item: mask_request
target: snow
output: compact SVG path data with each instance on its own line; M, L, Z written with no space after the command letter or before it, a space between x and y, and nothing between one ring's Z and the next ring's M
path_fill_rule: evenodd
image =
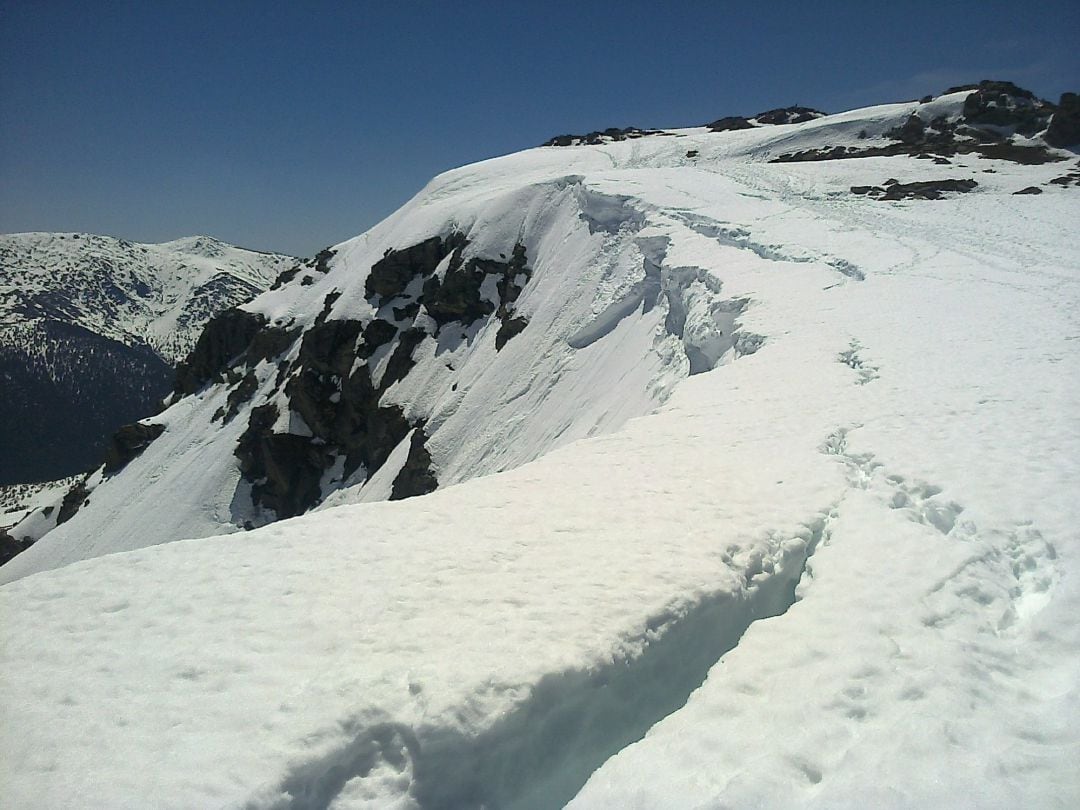
M903 157L770 165L763 158L903 121L912 104L873 108L789 126L715 134L695 129L608 145L532 150L441 175L391 219L339 248L334 268L364 267L384 251L460 227L485 256L525 235L534 276L518 301L531 325L496 354L490 332L444 348L422 343L416 370L387 394L427 418L442 489L428 496L387 503L390 471L332 494L319 511L248 532L212 537L229 527L235 486L220 458L243 424L206 426L226 392L210 388L161 414L167 432L123 472L95 489L92 505L1 570L0 781L12 806L209 807L912 807L1075 807L1080 800L1080 627L1080 537L1080 264L1072 237L1080 203L1069 188L1016 198L1011 192L1061 174L1063 165L1020 166L963 155L946 168ZM334 315L363 316L363 274L332 271L308 287L289 285L249 305L271 316L313 320L330 288L342 289ZM973 176L977 191L941 201L877 202L848 194L851 185ZM692 369L686 341L723 353L712 370ZM404 463L405 439L386 470ZM949 111L962 95L933 102Z
M28 327L27 317L57 317L128 345L147 345L172 366L187 356L208 317L267 288L277 275L297 262L291 257L239 248L203 235L156 244L142 244L100 235L68 233L20 233L0 235L0 299L7 299L0 311L0 325L7 339L19 343L27 352L39 351L32 341L26 342L17 336Z

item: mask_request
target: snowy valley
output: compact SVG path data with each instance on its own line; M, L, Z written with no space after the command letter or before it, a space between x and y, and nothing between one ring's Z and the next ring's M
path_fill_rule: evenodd
M109 435L122 425L154 411L172 384L176 364L189 353L207 320L265 290L278 275L297 262L290 257L237 248L209 237L191 237L160 244L140 244L110 237L76 233L27 233L0 235L0 376L5 390L0 410L0 444L4 449L0 472L0 485L45 481L84 472L100 462Z
M267 292L184 333L180 313L143 320L142 342L181 361L165 410L123 429L99 468L48 500L44 495L8 535L26 549L1 567L0 783L13 806L321 808L1071 807L1080 801L1080 627L1080 464L1080 131L1076 95L1052 106L1007 83L986 83L923 99L827 115L796 107L679 130L603 130L442 173L382 224L287 270Z

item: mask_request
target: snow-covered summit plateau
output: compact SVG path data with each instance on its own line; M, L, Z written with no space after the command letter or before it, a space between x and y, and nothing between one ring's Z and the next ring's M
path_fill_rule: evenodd
M102 467L11 530L29 548L1 568L0 784L11 806L322 808L1073 807L1080 803L1080 465L1080 262L1074 233L1080 214L1076 96L1051 106L1008 84L990 83L931 98L826 116L796 108L675 131L604 130L443 173L387 221L284 274L269 292L212 320L180 368L168 409L125 430Z

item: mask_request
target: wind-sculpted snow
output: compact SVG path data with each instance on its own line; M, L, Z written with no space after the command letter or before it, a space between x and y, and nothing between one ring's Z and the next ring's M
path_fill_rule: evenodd
M0 779L15 806L172 806L276 808L613 807L1075 807L1080 800L1080 648L1078 567L1080 264L1071 234L1080 205L1059 161L1031 165L958 152L947 176L978 181L969 193L933 199L868 200L850 187L934 180L941 167L911 155L772 163L777 154L885 139L918 108L958 117L966 94L751 129L683 132L531 151L445 173L391 218L244 308L275 337L229 352L155 420L166 429L118 472L86 481L88 505L0 570L5 643L0 652ZM272 478L243 479L234 454L257 413L267 420L262 439L346 451L304 481L323 498L311 513L225 536L238 520L268 521L252 499ZM336 428L383 408L394 438L346 474L351 438ZM527 324L497 348L502 308ZM435 479L435 492L390 503L389 498ZM438 318L425 316L427 295L438 296Z

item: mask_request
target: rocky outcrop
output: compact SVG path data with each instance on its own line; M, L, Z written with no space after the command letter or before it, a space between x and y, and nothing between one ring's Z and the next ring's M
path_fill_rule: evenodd
M1033 93L1010 82L989 80L980 82L966 98L963 107L963 118L968 125L1010 128L1023 135L1033 135L1045 128L1054 110L1054 106L1036 97Z
M391 250L380 260L373 265L365 284L365 292L368 298L389 299L403 294L411 281L416 277L428 278L446 257L456 250L464 246L465 240L462 234L455 233L446 238L436 236L402 250Z
M728 116L716 120L705 126L712 132L734 131L754 128L754 125L747 118L738 116Z
M778 125L785 124L795 124L807 122L827 115L815 109L796 105L787 107L774 109L759 113L753 117L760 124Z
M763 125L781 125L802 123L822 117L826 114L808 107L794 106L768 110L757 114L748 118L740 116L729 116L718 119L707 125L708 129L713 132L718 132L748 129Z
M311 273L326 274L329 269L329 261L336 255L336 251L330 248L325 248L314 257L295 264L279 274L270 287L271 290L275 290L291 282L302 272L307 273L301 280L301 284L310 285L315 281Z
M267 324L266 319L261 315L234 308L226 311L211 319L200 336L193 351L177 368L174 392L182 396L194 393L230 367L232 361L242 354Z
M106 451L104 465L105 474L111 474L117 472L139 455L157 438L165 431L164 425L135 422L121 427L113 436Z
M1060 148L1080 146L1080 95L1068 92L1061 95L1058 106L1051 119L1044 138L1049 145Z
M595 131L582 135L569 134L556 136L543 143L542 146L547 147L555 146L594 145L640 138L649 135L658 135L667 134L659 130L648 130L630 126L625 128L610 128L600 131Z
M65 495L61 503L57 516L56 524L61 525L74 516L79 509L88 502L90 491L84 480L75 484Z
M482 288L487 272L479 259L473 258L466 262L462 261L460 248L455 251L444 277L432 276L423 285L423 304L428 314L441 327L455 321L467 326L479 318L492 314L495 310L495 304L481 295Z
M0 565L4 564L16 556L28 547L28 545L15 539L6 529L0 528Z
M976 181L968 179L943 179L932 181L916 182L903 184L894 180L886 182L885 187L873 186L852 186L851 192L858 195L865 195L873 198L890 201L910 199L936 200L949 193L965 193L973 190L979 185Z
M235 453L240 463L240 473L251 483L252 502L273 511L279 519L301 514L319 501L321 493L320 482L326 463L326 450L313 443L308 437L287 433L274 433L273 427L279 415L276 404L270 403L252 409L248 428L241 437Z
M453 325L465 329L483 317L500 321L494 343L499 351L529 323L516 309L518 299L531 276L524 245L515 243L508 258L466 257L467 239L458 232L387 252L371 269L364 288L369 302L379 314L364 321L329 317L338 292L328 294L322 312L301 336L296 358L280 361L276 382L263 403L249 410L248 423L235 450L242 477L249 483L253 505L282 518L301 514L319 503L331 483L368 478L384 465L392 452L413 431L407 461L393 483L394 498L432 491L437 485L422 423L409 421L398 404L382 404L383 395L412 370L414 353L424 340ZM260 317L236 310L214 321L185 367L184 390L189 391L215 379L231 384L227 402L214 416L227 421L235 417L259 389L254 367L258 360L277 357L296 341L297 333L268 324Z
M439 486L431 467L431 457L426 448L426 435L421 425L413 433L406 462L395 478L389 500L397 500L432 492Z
M979 84L950 89L946 92L972 91L965 99L961 116L952 119L941 116L930 118L917 110L901 125L885 133L886 144L862 147L838 146L807 150L777 156L772 162L795 162L905 155L942 162L957 155L976 154L988 159L1005 160L1026 165L1036 165L1065 159L1042 145L1016 140L1016 134L1029 138L1036 135L1052 123L1051 114L1057 116L1054 105L1039 99L1032 93L1009 82L985 81ZM1044 141L1051 146L1061 145L1057 139L1047 136ZM1068 113L1061 116L1063 128L1068 129Z

